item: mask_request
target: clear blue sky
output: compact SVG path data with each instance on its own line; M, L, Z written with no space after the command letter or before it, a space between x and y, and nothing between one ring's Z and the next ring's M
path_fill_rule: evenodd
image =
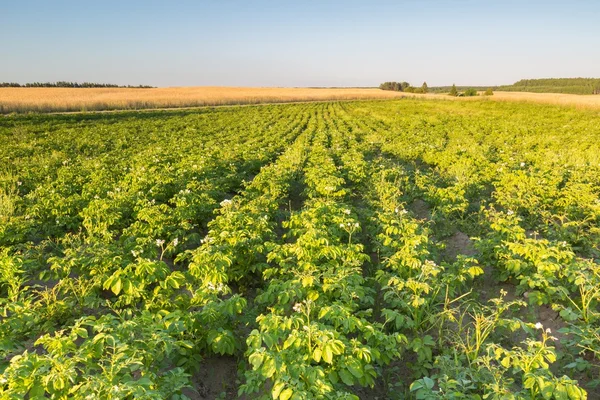
M62 1L0 0L0 35L2 42L0 65L0 81L32 82L62 80L164 86L221 85L238 86L374 86L386 80L406 80L416 86L425 81L430 85L492 85L512 82L522 78L600 76L600 1L566 0L498 0L322 1L167 1L141 0Z

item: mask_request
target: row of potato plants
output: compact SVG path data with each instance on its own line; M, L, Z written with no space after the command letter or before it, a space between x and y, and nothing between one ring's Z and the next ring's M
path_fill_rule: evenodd
M198 294L177 256L198 241L214 210L279 153L304 130L311 106L290 110L265 108L250 115L226 115L224 119L203 118L195 125L185 124L187 133L178 137L169 132L145 133L152 139L123 156L101 152L95 157L70 160L58 168L55 180L35 185L26 169L18 172L19 186L34 189L22 194L16 212L8 217L8 224L15 226L23 219L36 225L22 227L21 237L5 231L2 239L13 245L3 251L3 288L7 287L7 297L3 298L2 341L3 358L11 363L4 367L2 393L7 396L83 397L94 394L115 398L136 397L163 398L189 385L189 373L220 339L210 327L219 327L244 307L243 299L232 298L195 311ZM120 128L134 131L135 123L127 120ZM103 125L89 131L96 136L103 131ZM217 294L207 289L207 299ZM36 236L48 238L40 242ZM61 225L64 218L72 220Z
M481 264L493 268L500 281L509 282L517 295L524 295L525 300L535 306L551 303L563 320L564 342L579 355L557 352L554 343L559 341L549 331L529 333L531 337L518 343L511 349L503 348L497 341L514 338L516 334L490 328L492 342L488 341L486 357L476 357L467 369L459 366L456 354L438 358L438 375L415 383L415 391L425 398L460 398L471 391L477 396L484 391L499 398L585 398L585 391L568 377L578 373L575 369L593 368L592 363L585 361L585 353L594 358L593 346L585 346L581 343L593 343L594 336L583 339L581 327L572 324L597 305L597 299L590 289L597 281L598 262L584 256L595 256L597 235L594 229L577 236L577 241L592 240L585 246L578 246L576 241L559 240L553 233L527 232L527 228L539 229L553 218L571 221L582 218L582 223L594 225L598 217L594 209L598 196L598 188L587 179L598 174L596 169L569 173L570 180L556 185L555 194L549 196L548 188L554 187L545 179L534 178L547 161L547 154L535 162L529 153L526 162L520 162L511 170L503 156L483 149L490 144L483 139L503 140L499 133L475 132L463 119L449 114L443 125L435 125L442 117L438 115L421 119L397 117L389 118L390 113L379 119L388 125L387 132L403 129L409 123L411 132L421 126L420 137L385 133L384 149L411 168L412 192L421 196L431 205L433 222L441 236L449 226L457 226L480 238L476 257ZM560 357L562 377L554 377L547 366ZM577 161L586 165L598 157L592 150ZM548 173L556 174L556 167L560 162L560 154L555 153ZM514 175L528 178L517 186L506 186L506 181L514 185ZM486 320L485 313L469 312L470 318ZM541 360L526 362L528 353L542 355ZM584 201L578 204L572 196L574 187ZM515 154L524 153L518 142L511 151ZM521 376L510 376L504 370L521 371ZM486 191L493 193L488 199L482 196ZM530 221L545 221L533 226ZM511 140L524 140L518 135ZM522 387L516 391L515 382ZM459 326L459 331L465 335L464 329ZM562 213L572 210L567 217Z

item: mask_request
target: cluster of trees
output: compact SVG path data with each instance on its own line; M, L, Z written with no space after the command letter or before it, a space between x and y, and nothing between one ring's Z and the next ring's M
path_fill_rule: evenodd
M463 91L465 92L459 92L455 84L453 84L448 94L451 96L460 97L465 97L478 96L479 94L477 89L475 88L468 88ZM493 95L493 91L492 88L487 88L487 90L482 94L485 96L489 96Z
M39 82L27 83L22 85L18 83L8 82L0 82L0 87L33 87L56 88L153 88L153 86L143 85L134 86L130 85L125 86L121 86L114 84L93 83L87 82L80 83L74 82L59 81L57 82Z
M413 87L407 82L385 82L379 85L380 90L385 90L400 91L410 93L429 93L430 91L434 93L447 93L452 96L459 97L467 97L479 95L479 91L485 90L483 94L485 96L490 96L494 94L492 88L486 87L458 87L454 84L450 87L437 87L429 88L425 81L420 87Z
M415 87L411 86L408 82L384 82L378 87L382 90L386 90L399 91L411 93L428 93L429 89L426 82L423 82L422 87Z
M511 85L500 86L498 90L509 91L518 91L544 93L559 93L582 94L600 94L600 78L548 78L546 79L526 79L520 80Z
M402 91L406 91L404 90L411 86L408 82L385 82L381 84L380 83L379 87L381 90Z

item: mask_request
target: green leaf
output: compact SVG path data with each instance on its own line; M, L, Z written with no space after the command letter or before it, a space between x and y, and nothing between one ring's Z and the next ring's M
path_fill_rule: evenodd
M538 386L539 388L543 398L547 400L551 399L553 395L554 387L554 385L543 377L539 377L537 378Z
M569 400L569 395L568 395L566 387L562 384L558 382L555 386L553 394L556 400Z
M296 336L290 335L285 341L283 345L283 349L286 349L293 345L297 338Z
M263 342L268 346L266 347L270 348L272 347L274 343L274 340L269 333L263 333L262 336Z
M423 381L426 388L430 390L433 388L435 383L431 378L427 377L423 377Z
M337 384L339 381L339 376L335 370L332 370L329 374L329 379L333 384Z
M272 358L268 358L263 364L261 371L264 376L268 378L272 377L275 373L276 371L276 367L275 362Z
M30 399L31 398L42 397L45 395L45 391L43 386L38 382L36 382L32 387L29 392Z
M318 315L318 319L321 319L328 313L329 309L328 307L325 307L321 308Z
M361 379L359 378L363 377L363 372L361 367L360 369L360 363L356 362L351 362L347 364L347 368L355 377Z
M262 364L264 359L264 355L261 353L254 353L250 355L249 360L253 367L253 370L257 370L261 365Z
M111 286L111 291L116 295L118 295L120 292L122 287L122 283L121 278L118 278Z
M411 384L409 389L410 389L411 392L419 390L423 388L424 387L423 384L422 380L418 380L416 381L415 381Z
M354 379L352 375L348 371L344 369L339 371L339 376L344 383L349 386L352 386L354 383Z
M81 327L79 327L73 329L73 333L74 333L81 338L88 338L88 332L85 328Z

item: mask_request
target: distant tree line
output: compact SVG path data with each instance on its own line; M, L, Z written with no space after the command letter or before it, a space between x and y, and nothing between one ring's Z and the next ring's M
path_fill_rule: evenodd
M526 79L520 80L511 85L498 86L498 90L507 91L521 91L526 92L549 93L589 94L600 94L600 78L548 78L546 79Z
M10 82L0 82L0 87L24 87L47 88L153 88L153 86L143 85L139 85L135 86L129 85L124 86L120 85L112 84L97 83L85 82L81 83L73 82L59 81L57 82L37 82L22 84Z
M463 92L469 89L474 89L478 92L484 92L488 89L497 90L497 86L459 86L454 85L450 86L437 86L428 88L431 93L441 94L448 93L452 90L452 86L456 88L457 92Z
M380 90L385 90L398 91L412 93L428 93L429 89L426 82L423 83L421 87L415 87L411 86L408 82L385 82L379 85Z
M494 95L491 87L457 87L457 85L436 87L430 88L425 81L420 87L413 87L407 82L391 82L385 82L379 85L380 90L385 90L398 91L410 93L447 93L451 96L462 97L478 96L480 91L484 91L483 95L488 96Z
M448 92L449 96L460 97L466 97L479 96L478 88L474 87L470 87L465 89L461 92L454 83ZM494 94L492 88L487 88L482 95L487 96L491 96Z

